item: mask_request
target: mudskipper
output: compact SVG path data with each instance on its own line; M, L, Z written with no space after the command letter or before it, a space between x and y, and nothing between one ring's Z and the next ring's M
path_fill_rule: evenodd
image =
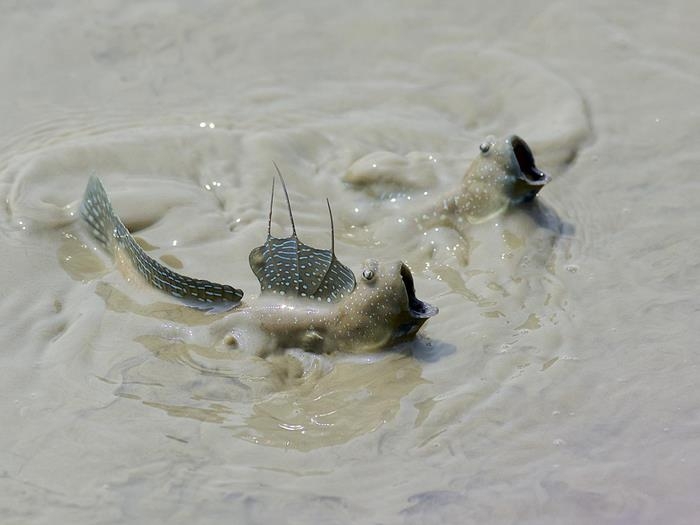
M225 320L233 326L246 326L246 340L254 339L259 353L268 353L277 349L296 348L323 353L335 351L358 352L374 351L414 337L426 320L438 313L439 309L416 298L412 273L403 262L381 263L373 259L365 261L359 279L335 255L332 213L328 203L331 222L331 250L318 249L302 243L297 235L286 185L278 169L278 175L284 190L293 234L285 238L274 238L270 232L274 194L274 178L272 188L267 239L263 245L252 250L249 257L250 266L260 282L261 295L247 304L242 302L243 292L235 287L181 275L155 261L140 247L113 209L104 187L98 178L90 177L81 207L81 214L90 227L91 233L114 257L130 266L149 284L191 306L204 310L231 311ZM231 345L240 346L240 332L231 331L225 340Z

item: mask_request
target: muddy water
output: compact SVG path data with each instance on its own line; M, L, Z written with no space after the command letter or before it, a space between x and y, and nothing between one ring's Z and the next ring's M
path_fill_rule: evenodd
M693 1L652 4L549 2L486 4L471 1L440 8L424 2L340 5L309 2L301 9L270 3L205 2L199 7L147 1L127 7L116 1L88 4L19 3L0 6L1 46L0 211L0 341L0 511L3 523L235 522L396 523L693 523L700 509L697 491L700 470L697 323L700 256L696 132L700 123L697 6ZM366 256L409 261L419 296L441 308L414 343L373 356L314 356L295 351L263 360L245 352L226 351L209 337L212 317L180 307L136 283L95 247L75 218L76 205L90 173L102 177L119 212L150 254L183 273L234 284L255 296L257 284L247 265L247 253L264 239L273 159L285 172L302 241L322 248L330 241L324 197L335 205L337 255L355 271ZM447 228L415 236L403 219L457 182L486 134L521 133L553 179L534 204L472 228L465 239ZM343 178L360 172L364 185L351 186ZM278 212L272 230L283 232L285 215Z

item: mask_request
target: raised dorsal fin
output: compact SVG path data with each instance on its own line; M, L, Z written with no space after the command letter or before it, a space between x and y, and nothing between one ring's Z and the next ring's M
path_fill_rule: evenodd
M329 202L327 201L331 222L331 250L316 249L303 243L297 237L290 202L285 182L279 169L275 163L276 169L284 190L292 228L292 235L285 238L276 238L271 235L270 230L274 195L272 196L268 227L268 236L265 244L252 250L249 257L250 266L261 284L261 294L276 294L297 296L324 302L336 302L352 292L356 285L354 274L334 256L334 226ZM272 190L274 194L274 179Z

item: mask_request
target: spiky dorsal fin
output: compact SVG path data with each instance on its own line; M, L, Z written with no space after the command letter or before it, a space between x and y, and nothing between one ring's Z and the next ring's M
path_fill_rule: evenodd
M332 214L328 203L331 222L331 250L317 249L302 243L297 236L286 185L280 172L275 163L276 169L284 190L292 228L292 235L285 238L275 238L270 233L274 192L274 177L273 179L267 238L265 244L252 250L249 257L250 266L261 284L261 294L271 293L296 296L324 302L337 302L354 290L356 283L353 272L335 257L334 248L334 232Z

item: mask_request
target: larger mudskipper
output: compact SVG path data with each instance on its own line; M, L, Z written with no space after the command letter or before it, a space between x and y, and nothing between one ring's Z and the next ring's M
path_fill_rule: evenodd
M438 312L437 308L416 298L412 275L408 267L400 261L387 264L372 259L365 261L359 279L336 258L333 239L330 250L318 249L302 243L297 236L288 195L282 176L278 174L286 197L292 231L288 238L275 238L270 233L274 188L273 181L267 239L264 244L250 252L249 262L261 285L261 295L247 304L242 303L243 292L237 288L179 274L162 265L145 253L113 210L105 189L98 178L92 177L87 186L81 208L81 215L89 225L92 234L111 254L130 266L149 284L191 306L204 310L232 311L229 315L232 327L243 325L254 329L257 351L265 353L279 349L296 347L315 352L329 352L333 351L360 352L374 351L413 337L427 320ZM238 338L231 333L226 339L231 345L239 345Z

